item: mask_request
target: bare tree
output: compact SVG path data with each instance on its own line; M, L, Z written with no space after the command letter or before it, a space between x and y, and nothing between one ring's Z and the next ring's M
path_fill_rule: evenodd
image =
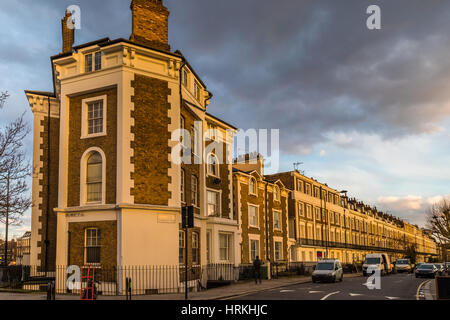
M431 206L428 212L428 224L427 226L433 234L435 236L443 243L450 243L450 199L444 199L439 202Z
M24 113L17 119L0 130L0 222L5 224L5 258L4 263L7 263L8 241L8 232L10 226L16 226L21 224L23 215L31 206L31 199L28 193L28 188L26 180L31 174L31 167L25 159L25 152L23 148L23 141L30 131L30 130L24 119ZM8 95L2 94L1 98L3 106Z
M432 233L438 241L442 247L446 246L450 244L450 199L444 199L439 202L432 205L428 211L427 218L427 227Z
M4 105L4 104L9 96L8 92L7 91L5 92L1 92L0 95L0 109L2 109Z

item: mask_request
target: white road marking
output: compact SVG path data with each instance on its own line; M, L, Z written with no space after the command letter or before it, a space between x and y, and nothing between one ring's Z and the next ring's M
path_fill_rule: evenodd
M395 297L390 297L386 296L387 299L392 300L396 300L401 298Z
M296 290L281 290L280 293L284 293L293 292Z
M309 294L321 293L324 291L309 291Z
M357 296L361 296L363 294L359 294L349 293L349 295L353 297Z
M325 300L331 296L336 294L340 293L340 291L336 291L336 292L331 293L323 297L321 300Z

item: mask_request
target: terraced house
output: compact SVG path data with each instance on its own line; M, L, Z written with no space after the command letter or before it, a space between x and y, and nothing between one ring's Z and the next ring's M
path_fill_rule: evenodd
M172 52L168 42L168 11L161 0L132 0L131 5L133 27L130 39L102 39L73 47L75 34L74 29L70 28L71 14L67 13L62 21L63 51L51 58L54 92L25 91L34 114L34 151L33 200L31 250L31 264L52 271L57 266L90 264L108 266L151 265L177 265L183 258L180 248L190 246L189 264L198 265L221 262L236 265L240 263L238 218L233 215L232 162L221 159L228 156L235 128L207 112L212 95L204 83L179 51ZM195 205L195 228L189 232L188 243L184 243L180 210L183 205ZM179 162L172 159L186 154L191 161ZM221 151L213 148L218 139L223 143ZM180 127L191 135L176 133ZM209 139L203 140L203 134L209 132Z
M430 234L426 231L380 211L354 199L348 199L346 191L339 191L304 175L297 171L269 175L270 179L278 179L293 192L289 200L289 225L293 226L289 235L290 239L294 240L295 244L290 247L290 260L312 262L322 258L336 258L347 263L362 261L367 253L388 252L392 261L405 255L405 250L413 245L418 253L418 261L424 261L429 257L437 255L437 248L436 243Z
M241 251L241 262L244 264L251 264L258 257L264 262L272 261L270 262L288 261L288 239L289 230L288 219L288 201L290 192L283 184L280 180L273 180L269 179L264 176L264 158L260 155L246 155L235 160L233 167L233 179L234 207L235 215L238 216L241 235L240 241Z
M320 258L333 257L348 262L362 260L365 253L387 251L393 258L402 256L407 245L415 244L421 259L436 254L436 244L425 231L347 197L336 190L294 171L270 175L264 175L264 159L260 156L239 158L233 163L231 153L236 128L207 112L213 95L180 51L172 52L168 39L168 11L161 0L132 0L131 5L133 28L129 39L101 39L74 47L75 31L70 26L71 14L67 13L62 22L63 45L61 53L51 57L54 90L50 92L25 91L34 115L33 198L30 264L52 272L57 266L86 265L117 267L128 266L176 266L186 263L185 248L189 248L187 260L190 266L225 264L235 267L241 264L251 264L257 255L264 261L315 261ZM188 231L187 239L181 224L181 208L185 206L193 206L195 215L194 228Z

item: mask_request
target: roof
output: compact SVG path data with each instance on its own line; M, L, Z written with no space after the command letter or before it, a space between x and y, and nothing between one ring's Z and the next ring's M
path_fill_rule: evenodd
M206 115L223 124L224 124L229 127L235 130L237 130L239 129L230 124L211 114L207 112L206 111Z
M40 91L25 90L26 95L27 94L31 94L41 96L52 97L56 97L55 93L54 92Z

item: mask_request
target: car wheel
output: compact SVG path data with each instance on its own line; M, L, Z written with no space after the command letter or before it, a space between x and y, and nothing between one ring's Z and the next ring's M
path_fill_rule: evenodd
M312 283L316 283L316 280L314 279L312 279Z

